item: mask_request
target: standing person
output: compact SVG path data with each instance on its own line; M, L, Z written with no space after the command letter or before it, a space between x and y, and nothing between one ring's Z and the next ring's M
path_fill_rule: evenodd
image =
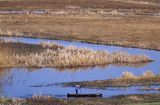
M80 85L78 83L75 87L76 94L78 94L78 89L80 89Z

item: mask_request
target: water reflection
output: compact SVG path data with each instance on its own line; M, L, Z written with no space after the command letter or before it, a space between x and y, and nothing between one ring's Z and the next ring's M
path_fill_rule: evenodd
M112 65L120 67L127 67L125 66L129 67L133 67L138 68L144 67L150 63L151 62L143 62L141 63L118 63L112 64Z
M9 73L11 68L0 68L0 86L2 86L2 84L6 83L4 82L8 82L13 78L9 76L8 73ZM7 78L7 80L4 80L4 78Z
M2 71L6 72L2 75L0 80L2 84L1 85L1 91L0 95L2 96L9 97L28 97L37 94L51 95L56 96L54 95L61 96L65 96L68 92L73 93L74 91L74 87L62 87L58 85L56 85L56 83L78 81L84 81L101 80L114 78L121 77L124 70L116 70L115 74L113 70L113 74L115 75L112 75L112 70L105 69L101 68L99 71L99 68L95 67L95 68L78 71L73 72L64 70L62 73L62 71L51 68L39 68L38 70L30 69L22 68L18 68L6 69ZM125 94L136 93L136 94L143 93L155 93L158 91L143 91L139 92L140 87L131 87L124 89L116 88L96 89L90 89L82 88L82 93L87 93L102 92L106 98L107 97L108 97L125 93ZM140 76L144 73L139 73Z

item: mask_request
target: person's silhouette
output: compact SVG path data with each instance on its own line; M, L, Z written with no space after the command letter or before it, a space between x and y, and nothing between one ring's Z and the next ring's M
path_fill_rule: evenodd
M78 94L78 90L80 87L80 85L78 83L75 87L76 94Z

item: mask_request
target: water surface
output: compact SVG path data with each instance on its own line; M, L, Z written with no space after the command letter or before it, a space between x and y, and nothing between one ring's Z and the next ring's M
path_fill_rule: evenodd
M58 97L66 97L67 92L68 93L73 93L75 92L74 87L63 87L55 85L51 85L47 86L47 84L52 84L64 82L81 81L99 80L112 79L122 76L122 72L128 71L133 73L137 76L143 75L144 72L150 70L155 74L158 75L160 74L160 70L159 66L160 60L160 52L151 50L147 50L134 48L128 48L113 46L100 45L94 44L75 42L57 40L39 39L30 38L14 37L0 37L0 39L13 40L19 42L34 44L37 44L43 41L51 42L55 42L65 46L73 45L77 47L84 47L96 50L105 50L111 52L119 51L124 52L135 55L136 54L144 54L156 61L147 64L135 66L136 65L108 65L101 67L95 67L81 68L77 70L66 69L62 70L58 70L54 68L42 68L36 69L18 68L4 69L0 69L0 96L11 97L30 97L30 96L39 94L46 95L50 95ZM99 92L103 93L103 97L108 97L116 95L129 94L156 93L159 91L140 91L137 89L142 88L137 86L138 87L133 86L135 87L124 88L119 89L115 88L97 89L88 89L84 88L79 91L82 93L99 93ZM33 87L39 85L41 87ZM160 86L155 86L158 87Z

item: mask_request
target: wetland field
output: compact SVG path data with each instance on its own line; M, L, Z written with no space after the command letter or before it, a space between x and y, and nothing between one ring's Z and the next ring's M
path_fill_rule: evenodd
M160 105L160 22L160 4L159 0L0 0L0 105ZM102 93L102 98L68 98L67 93L74 94L75 92L75 87L78 83L80 85L79 94L89 94Z

